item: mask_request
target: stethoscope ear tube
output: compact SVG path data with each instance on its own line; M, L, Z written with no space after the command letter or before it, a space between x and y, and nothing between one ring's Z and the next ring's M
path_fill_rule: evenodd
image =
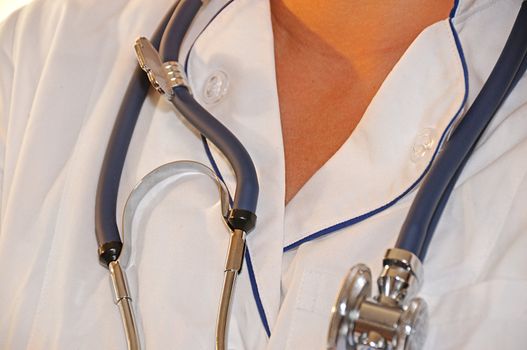
M501 105L517 83L527 67L527 2L523 2L522 6L503 50L487 81L466 114L453 132L434 162L419 189L400 232L396 247L410 251L423 260L425 256L435 228L457 179L474 149L478 141Z
M116 221L116 209L117 197L121 175L130 141L141 109L148 92L150 85L141 68L137 67L129 83L122 103L118 112L114 126L112 130L102 165L96 194L95 215L95 232L98 245L99 262L106 268L111 261L117 261L122 245ZM176 4L167 13L156 30L152 38L152 45L159 46L162 35L170 19Z
M233 202L233 207L227 220L232 231L229 246L225 270L225 274L216 328L216 350L224 350L227 346L227 335L231 298L235 283L236 276L241 270L245 248L245 235L254 228L256 220L255 212L258 199L259 187L256 171L252 160L247 151L238 139L222 124L196 101L193 97L188 84L177 83L173 80L174 86L168 99L183 117L218 148L228 160L236 176L236 189ZM184 0L171 18L169 28L163 36L160 53L163 64L168 69L166 77L177 75L180 81L184 78L177 68L181 66L178 62L180 47L184 36L194 17L203 3L199 0Z
M162 36L159 47L159 52L161 57L164 62L171 61L179 61L180 51L184 39L193 21L203 4L204 0L182 0L178 2L177 6L170 19Z
M230 222L234 229L242 229L246 232L253 228L256 219L254 213L256 209L259 187L255 167L247 151L236 137L216 119L195 101L187 88L183 87L178 87L174 89L174 95L172 99L172 103L179 112L208 139L214 143L228 159L235 172L237 183L233 206L233 218Z
M236 175L236 191L234 196L233 209L229 221L233 229L240 229L246 232L250 231L254 227L256 219L255 213L257 204L259 188L256 171L252 160L244 146L230 131L195 100L188 86L179 85L173 88L172 94L169 99L177 110L205 137L211 141L227 158ZM169 23L161 41L160 54L162 62L178 61L182 41L186 33L203 2L202 0L184 0L177 8Z
M124 249L117 227L115 212L119 183L127 151L140 110L148 92L149 80L160 93L165 94L179 112L184 117L206 137L212 141L228 159L236 174L237 184L232 209L224 216L229 227L231 235L224 273L224 282L216 328L216 348L220 350L226 349L229 312L236 276L241 270L245 249L245 234L254 228L256 220L255 213L259 188L255 167L247 151L236 137L225 127L194 100L181 65L177 61L181 45L187 31L203 2L199 0L183 0L178 2L172 15L166 16L156 33L152 43L143 37L137 40L135 47L140 66L133 75L117 117L103 163L97 191L96 204L96 234L99 247L100 263L109 268L117 302L120 309L127 337L129 349L136 349L141 346L133 310L132 299L129 293L124 269L128 261L129 249ZM136 191L138 201L160 177L180 166L172 164L162 167L150 174ZM226 188L222 187L223 205L229 201ZM157 51L161 42L161 57ZM124 228L130 227L125 218ZM147 81L141 70L145 71L148 77ZM127 204L138 204L134 199ZM121 269L121 262L125 265ZM128 212L125 208L125 217Z
M130 267L135 245L139 239L133 226L139 208L143 203L146 197L155 198L156 189L160 190L166 186L174 184L189 176L205 176L212 180L217 186L220 198L222 216L226 221L229 214L229 196L226 186L216 175L214 171L200 163L192 161L175 161L158 167L145 176L131 192L125 205L122 224L123 246L121 253L117 261L110 262L109 267L114 294L114 302L119 308L128 344L129 350L137 350L141 348L140 323L134 311L134 300L128 286L126 270ZM236 242L238 249L230 249L230 255L235 255L231 271L227 272L229 277L226 281L226 295L229 299L224 301L222 310L226 313L219 318L226 326L228 316L230 297L232 290L235 276L231 276L239 271L243 256L244 244L244 238L236 240L232 238L237 238L236 234L231 232L230 247ZM231 266L228 259L226 270Z

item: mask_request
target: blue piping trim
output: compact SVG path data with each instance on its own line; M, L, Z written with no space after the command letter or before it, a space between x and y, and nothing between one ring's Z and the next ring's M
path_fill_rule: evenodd
M270 337L271 333L265 310L261 299L251 258L248 246L245 253L245 259L247 266L252 292L262 324L268 337ZM214 171L220 180L225 183L222 175L211 151L207 138L202 135L201 136L205 152ZM188 76L188 66L190 54L192 51L198 39L201 35L208 27L212 21L228 6L235 0L231 0L223 6L211 19L198 35L192 44L185 59L185 72ZM232 208L233 200L229 190L228 189L230 205Z
M448 134L450 129L462 112L468 97L468 86L469 88L468 70L462 46L457 33L453 24L452 18L449 18L449 24L452 31L455 43L463 69L465 91L463 99L461 104L454 116L450 121L442 134L437 147L430 161L424 171L414 183L400 195L388 203L362 215L353 218L336 224L318 231L307 236L288 245L283 248L284 253L296 248L305 243L322 237L339 230L358 223L367 219L387 209L395 204L410 192L417 187L417 186L428 172L440 149ZM457 0L456 1L454 11L457 6Z
M461 42L459 38L459 36L456 30L453 22L453 18L449 18L449 24L454 37L455 42L461 62L463 70L465 86L465 93L463 101L461 108L464 106L468 98L469 85L469 81L468 68L466 60Z
M221 173L213 155L211 151L210 146L206 137L202 135L201 136L201 137L205 152L214 171L220 180L224 183L228 193L229 197L229 204L232 209L233 203L233 199L225 181Z
M260 296L257 283L255 276L251 258L248 246L245 253L245 258L248 270L249 277L254 298L257 306L258 312L266 333L269 338L271 333L264 308Z
M286 252L295 248L302 244L355 224L367 219L379 213L392 206L414 189L424 177L428 171L440 148L439 146L435 151L430 162L423 173L407 190L390 202L382 206L367 213L324 229L307 236L302 239L284 247L283 251ZM452 19L455 15L457 8L459 4L459 0L455 0L453 9L451 11L449 21L463 69L465 88L465 92L463 100L459 108L443 133L440 140L439 145L443 143L450 129L461 113L468 97L468 70L464 54L457 32L453 26ZM245 258L252 290L262 324L268 337L270 337L271 333L263 304L261 300L257 282L249 250L247 247ZM207 139L202 135L202 140L206 154L214 170L219 178L223 181L223 178L210 149ZM208 26L233 0L231 0L214 16L197 37L198 38ZM195 40L190 49L185 61L185 72L188 73L188 65L190 54L197 40ZM232 205L232 199L229 192L229 199Z
M459 0L454 0L454 4L449 15L450 19L454 18L459 5Z
M201 135L202 142L207 156L210 161L211 165L212 166L214 171L221 181L225 183L224 179L217 165L210 149L207 138L205 136Z
M197 40L208 27L217 17L220 13L230 5L234 0L231 0L225 4L210 20L202 30L196 37L194 41L189 49L188 53L185 59L185 63L184 68L185 66L185 72L188 77L188 65L190 54L192 51L197 41Z

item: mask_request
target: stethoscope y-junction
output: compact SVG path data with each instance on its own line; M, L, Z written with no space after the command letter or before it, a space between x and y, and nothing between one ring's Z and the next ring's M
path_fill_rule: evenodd
M230 233L223 289L216 329L216 349L225 349L230 301L237 274L240 270L244 255L246 234L254 228L259 187L254 165L248 153L238 139L194 99L182 66L181 47L186 34L199 10L208 1L196 0L180 0L164 18L150 41L145 38L138 39L135 46L139 65L132 77L117 116L102 166L96 197L96 235L100 262L109 269L114 289L114 296L121 313L129 349L141 349L141 341L125 273L135 241L132 226L133 218L141 202L152 189L162 187L168 181L176 182L190 174L202 174L217 183L222 205L222 213ZM457 179L479 139L500 106L514 87L527 67L527 2L524 2L503 51L483 88L468 111L447 140L422 183L401 230L395 248L388 250L383 261L383 270L377 281L379 292L373 297L371 291L372 280L370 271L364 264L353 267L346 277L333 309L328 336L328 349L421 349L425 338L427 313L426 303L416 296L423 282L422 264L439 219ZM173 162L159 167L144 177L130 195L124 209L122 235L118 231L116 220L116 204L120 178L134 128L150 85L148 81L175 107L184 118L225 155L236 175L237 184L232 206L225 186L212 170L201 164L188 161Z

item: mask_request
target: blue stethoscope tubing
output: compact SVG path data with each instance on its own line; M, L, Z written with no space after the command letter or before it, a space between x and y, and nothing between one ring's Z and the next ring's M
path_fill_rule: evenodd
M137 66L129 83L118 112L109 140L101 168L96 193L95 216L95 233L98 245L99 262L105 267L112 261L116 261L122 249L122 242L117 225L116 210L118 190L127 152L140 111L151 86L142 69ZM176 3L162 20L152 37L151 41L154 46L158 47L163 33L177 4Z
M138 66L129 84L115 122L102 165L96 194L95 227L100 262L105 266L117 260L122 249L122 241L117 227L116 216L116 206L119 183L127 152L140 111L151 85L143 72ZM175 107L202 135L208 139L226 156L234 171L237 182L233 203L227 221L232 230L239 229L248 232L252 230L256 221L255 213L258 199L259 187L255 168L251 158L242 144L228 129L196 102L188 88L183 85L173 88L173 97L171 101ZM202 5L202 0L181 0L169 11L154 34L152 43L156 49L160 47L160 53L163 61L178 61L182 42L192 22Z
M456 127L431 166L418 191L398 237L396 247L411 252L423 261L437 224L458 177L479 140L499 108L522 76L527 67L527 1L524 1L502 53L484 86L472 105ZM96 194L95 227L100 263L107 267L118 259L123 245L117 225L116 208L118 189L126 155L141 108L151 85L139 66L132 77L117 115L102 165ZM170 101L185 119L205 137L214 143L227 158L236 175L237 185L233 203L227 221L232 230L250 231L255 226L259 186L255 168L247 151L234 135L194 100L189 88L183 85L174 87ZM182 42L194 18L203 4L201 0L180 0L171 9L155 32L151 41L154 47L160 51L163 61L178 61Z
M482 89L465 115L454 130L431 166L428 174L424 179L417 193L401 229L395 247L410 251L423 261L440 217L458 178L479 140L497 111L518 82L527 68L527 1L523 1L519 12L503 50Z

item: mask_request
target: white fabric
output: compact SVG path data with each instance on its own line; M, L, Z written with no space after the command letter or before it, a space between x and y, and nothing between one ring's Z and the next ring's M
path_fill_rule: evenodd
M238 282L231 322L229 349L323 349L331 306L347 268L360 262L370 265L376 277L385 248L392 247L415 191L367 220L304 244L284 254L283 248L321 229L364 214L392 202L418 180L431 159L440 138L460 108L464 111L465 77L448 18L429 27L412 44L385 81L353 134L334 156L310 179L288 206L284 207L284 163L274 65L273 42L268 2L259 0L236 0L220 13L198 38L189 58L189 77L195 96L201 101L206 78L220 69L229 77L229 90L221 102L204 106L230 128L246 146L257 167L261 187L257 228L247 237L258 289L272 335L268 339L258 312L245 265ZM137 36L150 35L173 1L116 0L112 1L80 0L36 1L0 25L0 144L2 172L0 251L0 349L125 349L125 340L117 308L113 304L107 271L98 264L94 234L94 202L99 170L114 119L135 62L131 45ZM425 263L425 283L420 295L428 301L431 315L427 349L489 349L517 347L527 342L527 261L526 208L527 202L527 105L527 79L523 78L496 116L458 182L435 235ZM221 221L217 191L207 179L200 177L171 187L143 208L144 219L136 223L142 240L129 273L148 349L213 349L214 327L228 237ZM208 163L199 135L174 113L167 102L151 93L146 101L137 126L122 177L117 211L120 216L128 193L144 174L164 163L182 158ZM469 82L468 103L473 101L501 51L520 4L520 0L462 1L453 20L468 64ZM421 146L423 131L433 135L435 143L421 158L412 157L413 148ZM213 147L216 160L231 191L235 186L230 168Z

